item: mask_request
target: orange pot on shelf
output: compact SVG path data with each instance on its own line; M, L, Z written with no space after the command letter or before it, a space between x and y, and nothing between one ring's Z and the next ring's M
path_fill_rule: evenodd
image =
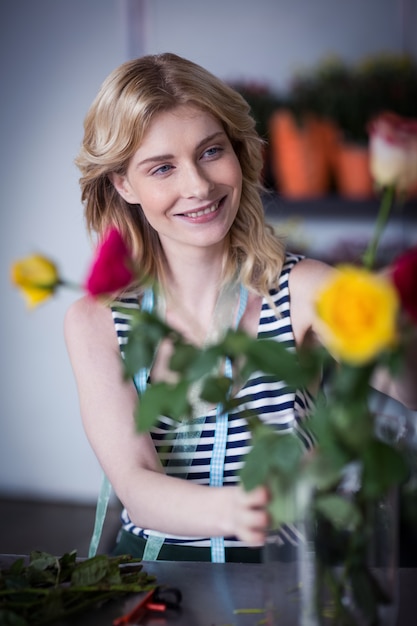
M285 197L296 199L319 197L328 193L330 180L330 171L321 121L313 116L307 116L303 121L302 125L299 125L291 112L286 110L278 110L271 116L269 127L271 171L277 190Z
M353 199L365 199L373 197L375 194L373 181L370 170L369 157L369 151L367 146L358 145L341 141L338 148L335 169L335 177L338 191L341 196Z
M340 132L335 123L327 119L319 119L322 146L322 150L324 150L325 160L331 176L333 177L335 168L337 161L338 153L340 142Z

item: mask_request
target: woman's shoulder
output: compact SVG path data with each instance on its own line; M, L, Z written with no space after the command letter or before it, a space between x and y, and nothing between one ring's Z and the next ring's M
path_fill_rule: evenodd
M333 267L326 263L320 260L299 255L291 255L287 255L287 260L291 265L291 279L301 283L312 284L317 287L320 283L328 278L330 274L335 271Z
M84 295L71 303L66 312L65 319L71 322L90 321L99 317L106 317L110 311L108 303L107 303L99 298L93 297L89 295Z
M316 297L317 292L320 288L329 278L335 269L326 263L316 259L304 257L292 266L289 279L290 290L293 296L298 295L300 299L312 302Z
M64 319L64 332L67 341L78 340L87 340L103 336L111 330L114 334L111 310L108 303L101 301L100 299L85 295L72 303L66 311Z
M305 257L298 260L291 269L289 277L289 284L291 307L291 316L295 333L299 339L304 336L307 331L314 330L316 317L315 310L315 302L317 297L317 293L335 270L333 267L319 260Z

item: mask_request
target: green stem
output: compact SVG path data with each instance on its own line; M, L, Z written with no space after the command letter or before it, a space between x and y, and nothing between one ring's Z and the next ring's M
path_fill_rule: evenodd
M365 268L369 269L369 270L373 268L375 262L377 249L383 232L389 217L393 203L395 192L395 186L392 185L385 188L382 199L373 235L363 256L363 261Z
M79 291L82 289L82 286L78 283L73 282L66 279L60 279L56 285L61 286L72 290Z

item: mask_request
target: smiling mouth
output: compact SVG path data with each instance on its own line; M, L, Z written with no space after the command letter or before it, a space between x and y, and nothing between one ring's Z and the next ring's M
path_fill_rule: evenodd
M191 218L196 218L213 213L218 209L220 202L219 200L211 205L203 209L196 211L181 214L183 215L183 216Z

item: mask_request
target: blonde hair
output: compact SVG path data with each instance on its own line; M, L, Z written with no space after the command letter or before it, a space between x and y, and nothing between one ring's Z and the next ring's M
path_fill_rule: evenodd
M158 281L164 277L164 256L157 232L148 223L140 206L127 203L116 190L110 178L112 173L125 174L130 160L138 148L155 115L183 104L193 105L213 115L223 126L239 160L242 172L242 189L240 205L234 222L229 233L229 243L224 261L224 281L237 274L247 288L266 296L270 288L276 287L284 256L284 246L271 227L265 223L260 184L263 161L263 143L255 129L255 122L250 113L249 105L240 94L199 65L171 53L145 56L125 63L113 71L103 83L85 118L83 144L75 162L81 173L80 183L87 227L90 234L95 232L100 238L110 225L118 228L146 276Z

